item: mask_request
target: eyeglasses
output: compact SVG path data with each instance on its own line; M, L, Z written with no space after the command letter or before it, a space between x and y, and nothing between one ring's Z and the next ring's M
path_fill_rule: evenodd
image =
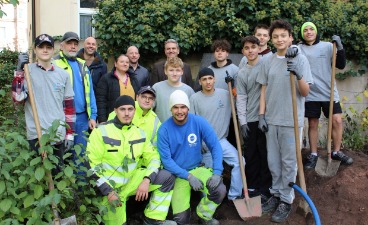
M144 95L139 96L144 100L147 101L153 101L156 99L153 97L151 97Z

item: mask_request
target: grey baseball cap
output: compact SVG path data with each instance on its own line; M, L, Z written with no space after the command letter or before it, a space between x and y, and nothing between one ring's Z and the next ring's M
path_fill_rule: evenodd
M64 42L64 41L66 42L70 40L76 40L78 43L80 39L79 38L78 34L74 32L66 32L63 36L61 41Z

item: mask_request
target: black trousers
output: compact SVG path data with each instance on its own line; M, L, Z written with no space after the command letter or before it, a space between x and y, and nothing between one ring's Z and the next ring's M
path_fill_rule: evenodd
M249 122L248 125L249 129L248 133L248 137L244 141L244 155L246 163L245 167L245 171L247 179L248 189L257 189L263 194L269 195L269 189L272 184L272 177L268 165L267 157L266 136L262 131L258 129L258 121L254 122Z
M54 169L52 169L51 173L53 177L63 170L64 164L63 156L64 156L65 147L64 142L59 143L54 145L52 145L53 149L53 154L58 160L58 164L56 164ZM38 151L39 148L38 139L34 139L32 140L28 140L31 150L33 150L37 152L37 154L39 154ZM52 160L51 162L53 162Z

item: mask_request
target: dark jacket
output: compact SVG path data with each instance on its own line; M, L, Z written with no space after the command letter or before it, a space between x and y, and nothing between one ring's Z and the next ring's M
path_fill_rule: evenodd
M107 66L98 52L95 52L94 55L94 60L88 68L92 77L93 86L94 90L96 90L98 82L103 75L107 74ZM84 48L83 48L78 51L77 57L83 59L84 61Z
M103 76L98 83L97 88L95 92L97 105L97 112L98 116L97 118L99 122L106 122L109 114L114 110L114 105L115 101L120 95L120 87L118 78L114 74L115 68L112 71ZM129 77L135 93L139 91L140 87L139 83L134 72L130 70L128 70Z
M152 87L154 84L164 80L167 80L167 76L165 75L164 68L165 61L166 60L155 63L152 69L151 77L150 78L150 83ZM186 63L184 63L184 69L183 74L180 81L188 85L193 88L193 81L190 66Z

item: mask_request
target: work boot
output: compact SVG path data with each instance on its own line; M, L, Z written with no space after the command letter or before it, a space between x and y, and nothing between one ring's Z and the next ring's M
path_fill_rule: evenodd
M219 221L213 218L211 220L207 220L200 218L202 224L209 225L220 225Z
M149 218L145 216L143 220L144 224L145 225L176 225L178 224L174 221L168 220L157 220Z
M341 163L347 165L351 165L353 163L353 159L350 157L344 154L343 152L339 151L334 155L335 154L331 153L331 157L334 161L335 160L341 161Z
M305 169L314 169L317 163L318 158L319 157L311 154L310 153L307 157L306 162L304 166Z
M275 222L280 223L285 221L288 217L290 213L292 208L291 204L286 203L281 201L278 206L276 210L273 214L271 218L272 221Z
M273 196L272 196L263 204L262 205L262 212L265 213L269 213L275 210L277 206L278 206L280 201L279 197Z

